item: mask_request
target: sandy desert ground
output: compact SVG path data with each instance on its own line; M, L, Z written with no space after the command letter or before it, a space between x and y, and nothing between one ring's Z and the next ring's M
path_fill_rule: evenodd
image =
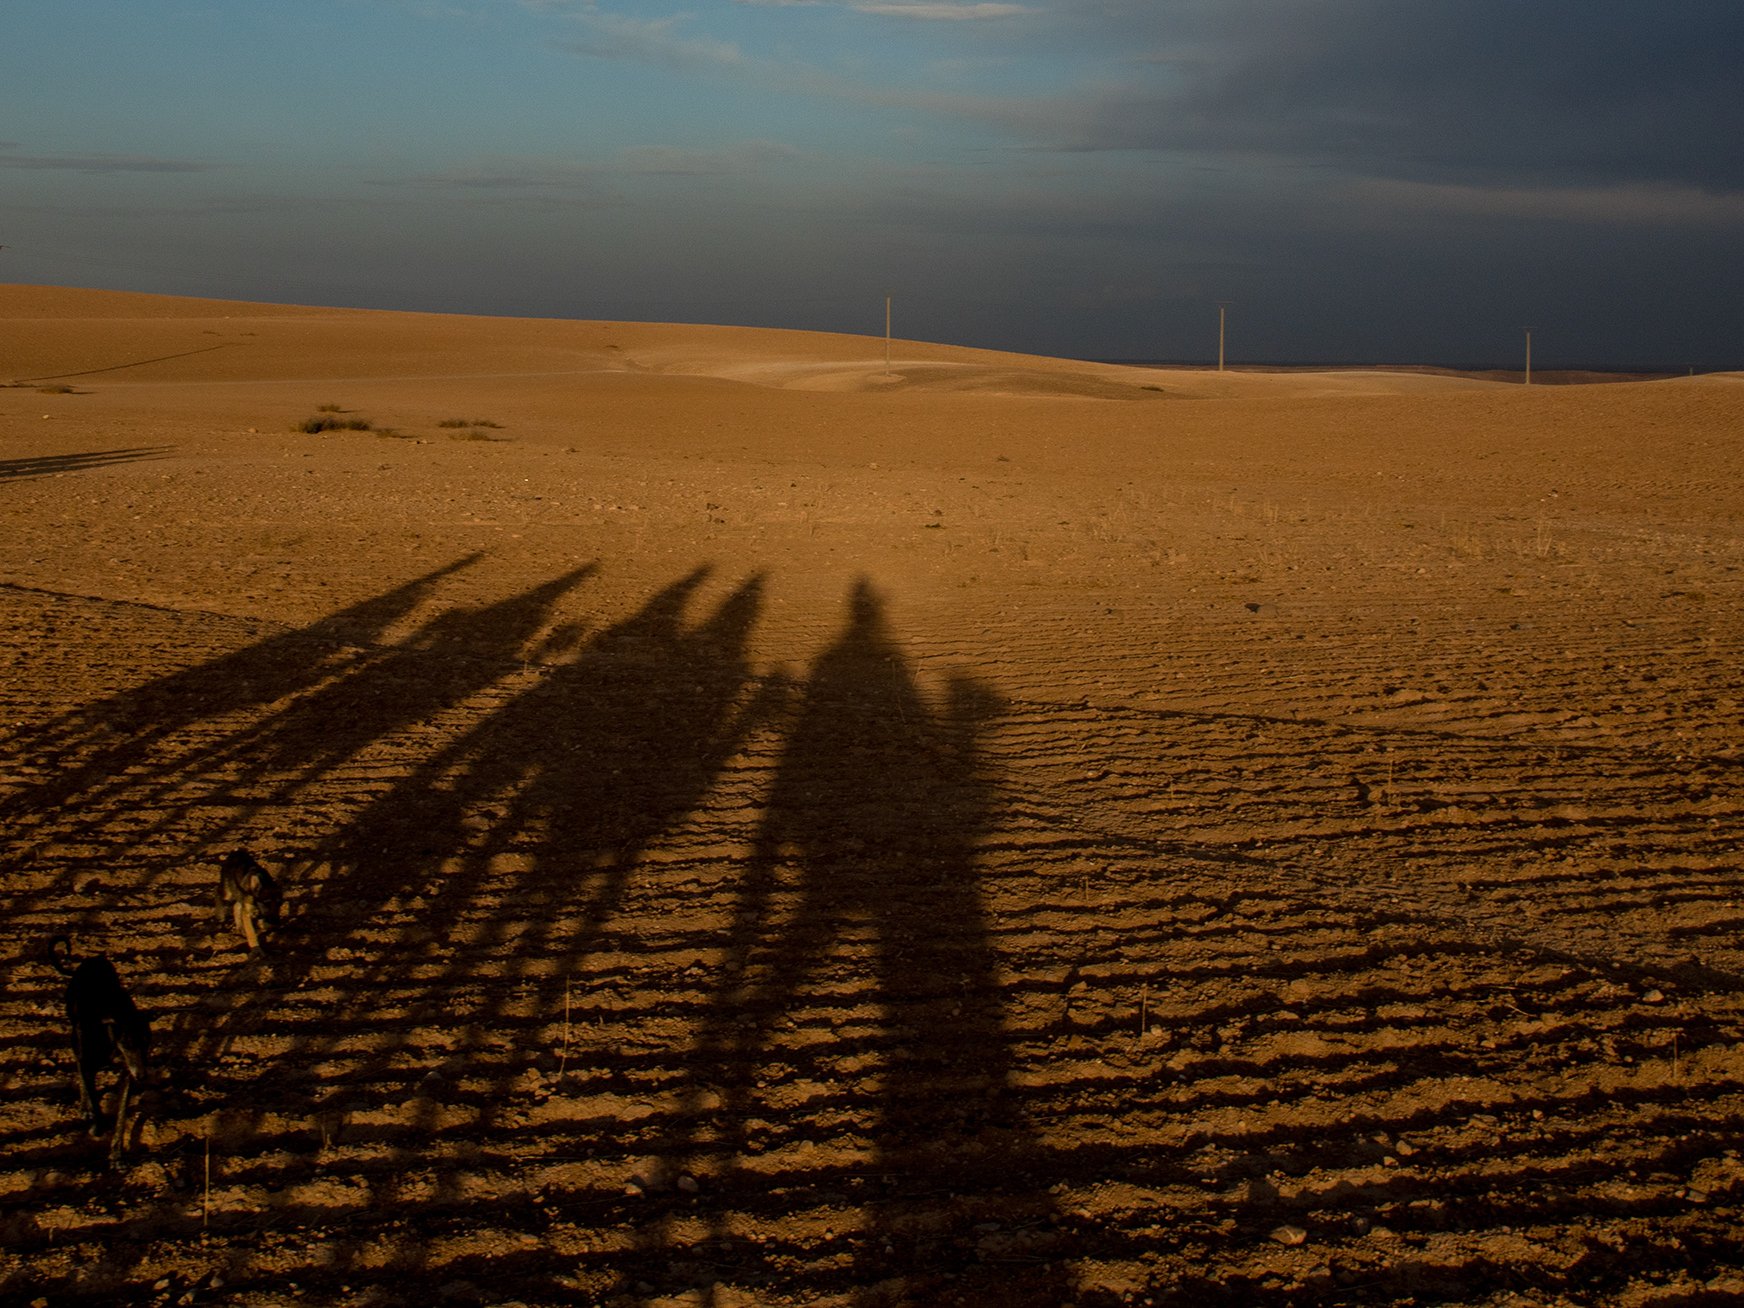
M1744 1302L1744 884L1744 376L1535 388L1402 373L1226 374L1123 369L897 342L887 376L881 340L727 328L485 319L269 306L0 286L0 528L0 1297L8 1302L212 1304L1712 1304ZM156 1072L121 1168L82 1129L48 939L108 953L154 1021ZM218 856L251 847L288 886L285 930L253 959L210 907ZM296 430L321 415L369 430Z

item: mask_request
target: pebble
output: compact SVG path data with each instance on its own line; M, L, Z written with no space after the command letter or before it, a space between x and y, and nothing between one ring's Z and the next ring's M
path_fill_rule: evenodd
M1289 1246L1298 1246L1304 1244L1307 1240L1307 1233L1304 1229L1291 1225L1283 1225L1271 1231L1270 1238L1275 1242Z

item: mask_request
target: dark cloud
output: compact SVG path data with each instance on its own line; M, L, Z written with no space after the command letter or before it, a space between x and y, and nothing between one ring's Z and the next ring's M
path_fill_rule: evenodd
M203 162L127 154L108 154L40 155L15 152L15 143L0 143L0 168L40 171L66 171L99 175L118 173L193 173L213 170L220 166Z
M741 25L750 7L635 8L565 0L545 47L636 66L608 83L657 90L659 113L638 131L634 95L596 137L485 132L459 157L445 141L334 158L317 172L291 175L251 156L216 186L187 186L199 148L166 137L162 157L117 153L51 154L0 142L0 167L18 169L0 199L12 267L43 281L79 273L79 249L121 258L140 289L407 308L746 323L878 333L885 293L896 294L901 335L1099 357L1209 358L1219 301L1231 302L1230 350L1244 359L1494 363L1515 358L1519 323L1533 322L1545 364L1737 366L1744 319L1734 252L1744 237L1743 0L1049 0L993 21L919 23L920 11L975 7L916 0L897 23L872 14L888 0L793 7L792 37L769 42L770 12ZM951 60L912 60L919 35L954 40ZM793 143L721 140L733 131L789 135ZM109 190L79 174L116 174Z
M1172 4L1083 4L1074 13L1134 60L1130 76L1081 105L1057 145L1080 148L1144 148L1265 155L1372 176L1455 182L1666 183L1721 190L1744 187L1744 74L1744 7L1735 0L1671 0L1648 6L1632 0L1319 0L1185 0Z
M804 157L795 147L777 141L749 140L705 148L686 148L662 145L630 147L594 160L533 159L496 155L437 172L399 178L376 178L371 184L380 187L428 190L564 194L582 197L603 195L612 186L629 180L655 178L680 179L739 178L758 174L771 167Z
M1293 167L1361 177L1444 185L1604 187L1658 185L1713 192L1744 191L1744 81L1737 53L1744 50L1744 5L1737 0L1580 0L1062 0L1050 10L1016 6L1026 20L990 40L1007 56L1028 45L1041 60L1077 62L1081 75L1039 92L995 80L978 88L888 84L707 38L692 18L641 19L590 9L576 17L586 35L556 43L568 53L741 78L769 88L982 124L1023 146L1054 151L1159 151L1192 158L1198 167Z

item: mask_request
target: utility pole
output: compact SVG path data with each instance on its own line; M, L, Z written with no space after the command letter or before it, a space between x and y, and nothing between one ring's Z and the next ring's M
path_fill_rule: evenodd
M1218 356L1218 370L1221 374L1225 369L1225 338L1226 302L1219 302L1219 333Z
M886 316L885 333L885 375L887 379L891 374L891 308L892 298L888 293L885 299Z

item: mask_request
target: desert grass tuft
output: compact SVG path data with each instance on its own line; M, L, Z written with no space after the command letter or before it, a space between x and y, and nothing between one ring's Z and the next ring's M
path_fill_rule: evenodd
M310 434L336 430L367 431L374 430L373 426L367 419L359 418L342 419L330 416L316 416L293 426L293 430Z
M445 419L437 423L438 427L447 429L470 428L500 429L502 425L490 419Z

